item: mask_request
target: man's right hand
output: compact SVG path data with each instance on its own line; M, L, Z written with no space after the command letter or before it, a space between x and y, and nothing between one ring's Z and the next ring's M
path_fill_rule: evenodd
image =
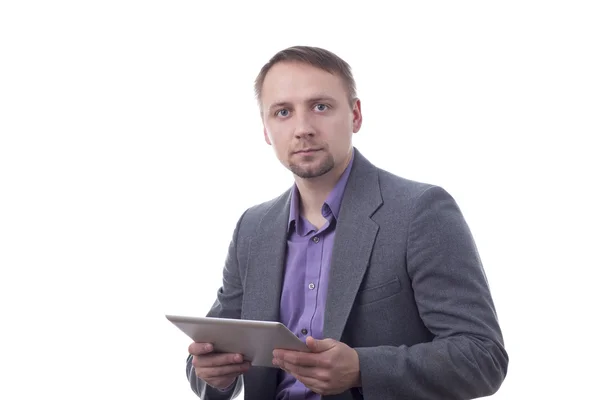
M247 371L250 367L250 362L244 362L242 354L224 353L213 353L213 346L208 343L192 343L188 349L189 353L193 356L192 363L196 375L212 387L224 390L231 386L239 375Z

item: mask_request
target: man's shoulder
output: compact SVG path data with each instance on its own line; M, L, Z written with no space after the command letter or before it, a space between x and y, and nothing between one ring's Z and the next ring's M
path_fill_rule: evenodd
M454 204L458 210L458 205L454 197L443 185L434 183L411 179L397 175L379 168L379 185L383 204L385 204L384 208L389 212L396 213L400 212L408 214L427 209L441 211L440 205L445 205ZM446 212L450 208L445 208Z
M380 168L377 168L379 173L379 182L383 198L396 197L400 196L403 197L416 198L421 196L425 192L431 189L441 189L441 187L432 183L412 179L401 176Z
M440 187L434 184L405 177L392 172L381 167L367 159L363 154L357 151L357 176L360 176L359 181L363 181L355 189L362 190L364 185L364 178L376 176L378 184L383 200L398 199L417 198L429 189ZM374 186L370 186L371 189L375 189Z
M246 214L253 217L258 218L262 217L270 213L274 209L279 209L285 206L287 201L290 194L290 188L276 197L257 204L251 206L247 209Z
M249 206L244 212L240 218L240 228L248 233L248 229L254 230L259 227L262 221L268 216L272 217L284 211L289 201L289 197L291 192L290 188L276 197L254 205Z

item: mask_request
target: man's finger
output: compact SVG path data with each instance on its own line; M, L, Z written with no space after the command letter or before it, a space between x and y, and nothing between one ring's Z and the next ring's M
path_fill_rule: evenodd
M223 353L221 354L212 354L201 356L195 356L192 362L192 366L200 368L206 368L217 367L234 364L239 364L243 362L243 358L241 354L227 353Z
M250 362L245 362L245 363L215 367L201 368L203 367L196 368L196 374L203 377L205 379L218 378L222 378L235 377L241 373L246 372L250 367Z
M315 354L293 351L274 351L274 358L279 361L298 366L314 367L324 364L318 360L319 355Z
M310 367L295 365L290 363L282 362L281 363L280 367L290 373L297 377L304 379L308 379L322 382L326 383L331 380L331 374L329 370L316 367Z
M328 350L334 347L337 342L331 339L318 340L313 338L309 336L306 341L306 344L310 351L316 353L320 353Z
M188 350L189 354L196 355L196 356L210 353L214 350L212 344L208 343L197 343L193 342L195 343L190 344L188 348Z

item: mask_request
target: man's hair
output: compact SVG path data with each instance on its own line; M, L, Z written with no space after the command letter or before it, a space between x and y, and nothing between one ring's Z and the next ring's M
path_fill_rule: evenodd
M304 46L293 46L278 52L263 66L255 81L254 87L256 99L260 103L264 80L269 70L276 64L280 62L297 62L307 64L325 71L337 76L341 77L345 84L349 103L351 107L356 97L356 85L352 73L350 65L341 58L332 52L318 47Z

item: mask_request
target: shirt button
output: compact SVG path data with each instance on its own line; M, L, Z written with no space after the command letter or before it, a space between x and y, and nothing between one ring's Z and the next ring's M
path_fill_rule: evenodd
M305 335L308 333L307 329L303 328L301 331L302 334Z
M315 284L314 283L310 283L308 286L310 290L313 290L315 288Z
M319 237L317 236L313 237L312 239L314 243L318 243L319 241Z

